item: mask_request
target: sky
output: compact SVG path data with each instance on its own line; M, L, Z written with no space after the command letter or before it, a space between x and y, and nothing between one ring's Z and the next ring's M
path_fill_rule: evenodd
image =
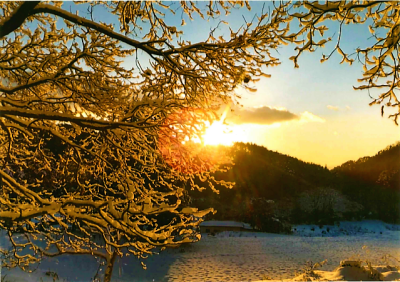
M242 108L235 111L236 116L228 117L226 121L231 125L231 138L237 141L250 142L265 146L269 149L296 157L304 161L311 162L332 168L350 160L356 160L361 157L373 155L387 146L400 140L400 128L385 116L381 117L379 106L368 106L371 101L367 91L354 90L353 86L359 85L357 79L362 77L362 64L356 64L339 64L342 58L336 53L328 62L320 63L322 53L329 54L334 43L326 45L325 50L313 53L304 53L299 60L300 68L295 69L293 63L289 58L296 54L294 45L285 46L279 49L278 57L281 61L281 65L267 69L272 78L263 78L254 84L258 91L254 93L239 87L236 91L242 95ZM360 26L346 26L342 35L342 47L351 54L357 47L369 44L370 36L367 24ZM243 24L242 15L249 21L255 13L261 11L263 1L251 2L253 8L250 12L245 9L235 11L229 16L223 19L227 21L231 27L237 27ZM327 35L333 37L338 34L334 25L328 25L332 30L327 31ZM204 39L203 33L208 32L203 25L203 31L194 33L200 40Z
M300 68L295 69L290 57L296 54L294 50L296 44L280 47L275 54L281 61L281 65L266 69L271 78L262 78L257 82L249 84L258 90L252 93L243 87L238 87L235 92L242 95L240 102L243 106L234 108L234 112L226 117L224 130L220 127L209 132L209 143L217 142L229 144L235 141L256 143L272 150L298 158L304 161L318 164L332 168L350 160L356 160L361 157L373 155L387 146L400 140L400 128L385 116L381 117L379 106L369 106L371 99L367 91L354 90L353 86L359 85L357 79L362 77L362 65L357 62L351 66L347 64L340 64L341 58L336 52L330 60L322 64L320 63L321 55L330 53L335 43L329 43L324 49L311 53L303 53L299 60ZM248 22L262 9L264 1L251 1L252 11L245 9L235 10L228 16L223 15L216 21L205 21L196 16L192 23L188 18L184 18L187 24L181 28L184 32L183 38L195 42L204 41L208 36L210 29L216 26L219 20L226 20L230 28L237 30L244 22L243 16ZM343 30L341 46L348 53L353 53L357 47L371 44L367 24L357 26L349 25ZM181 24L181 14L175 16L167 15L165 19L168 23ZM333 38L337 35L337 26L328 23L329 30L325 33ZM222 27L217 31L224 36L229 36L230 32L227 27ZM107 22L115 21L99 12L98 18ZM123 64L128 67L134 63L128 59ZM147 60L143 55L141 63ZM206 2L200 2L200 6Z

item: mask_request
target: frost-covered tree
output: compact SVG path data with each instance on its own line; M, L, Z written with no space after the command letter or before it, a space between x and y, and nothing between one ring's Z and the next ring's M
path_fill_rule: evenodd
M246 87L249 81L266 74L266 67L278 65L279 61L270 52L287 42L300 44L294 63L301 53L323 45L325 41L315 41L314 34L318 32L323 36L326 27L320 25L325 20L335 20L344 23L361 23L368 18L376 44L369 48L356 50L358 57L366 66L363 80L366 84L359 89L389 87L389 91L382 94L373 103L387 102L386 106L399 107L395 92L398 88L398 73L399 5L395 2L374 1L313 3L305 2L284 2L270 12L266 9L250 22L244 22L240 29L221 34L220 28L225 23L221 20L203 42L188 42L182 35L181 27L174 21L178 16L183 27L185 20L215 18L237 7L251 8L248 2L222 1L197 3L189 1L166 3L160 1L68 3L31 1L27 2L0 2L0 228L6 231L11 243L3 252L3 263L7 266L18 266L29 271L29 264L37 262L44 256L56 256L64 254L90 254L103 259L106 264L104 281L110 281L115 257L130 254L142 258L164 247L198 240L196 229L203 215L213 210L198 211L182 202L185 188L200 189L193 180L197 177L211 187L215 183L231 185L212 178L212 173L225 167L229 160L193 142L202 134L206 122L215 119L218 105L238 99L233 90L239 85ZM297 19L301 22L300 30L291 35L292 29L285 25ZM116 18L112 24L101 22L100 12ZM352 60L340 49L340 36L335 50L342 54L345 62ZM390 81L382 84L380 78L392 77ZM70 12L77 7L82 13ZM122 62L133 62L127 68ZM377 30L388 31L379 36ZM399 112L391 116L396 120Z
M237 31L232 31L230 38L217 37L213 30L205 42L192 43L184 40L178 26L170 25L164 15L180 12L183 26L185 17L191 19L196 16L212 18L236 6L249 5L231 1L206 4L202 11L192 2L165 4L160 1L144 2L111 2L67 3L68 9L60 2L0 2L0 180L0 229L5 230L11 245L1 247L3 265L30 270L29 265L40 261L43 256L52 257L64 254L89 254L102 259L106 263L104 281L110 281L114 262L117 256L132 255L143 258L168 246L197 241L199 236L196 230L202 216L214 210L199 211L182 203L185 188L200 189L194 182L195 176L212 187L213 183L231 185L212 178L211 173L224 168L229 160L193 142L204 130L205 122L216 118L215 111L219 105L237 98L232 92L239 84L245 87L249 80L265 74L261 66L273 66L279 62L268 52L278 46L279 20L269 21L265 13L255 25L247 24ZM95 12L100 11L116 18L114 24L102 23ZM120 64L129 59L133 64L126 68ZM82 15L70 12L70 8L78 7Z

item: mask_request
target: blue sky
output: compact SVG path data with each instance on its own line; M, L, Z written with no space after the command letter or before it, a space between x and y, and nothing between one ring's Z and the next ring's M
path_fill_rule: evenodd
M238 87L237 91L243 96L241 101L244 111L252 111L256 108L274 109L291 113L298 118L272 123L236 124L227 120L231 135L224 138L236 141L253 142L273 150L332 168L346 161L374 154L388 145L400 140L400 129L387 116L381 117L379 106L369 106L370 98L367 91L354 91L353 86L358 86L357 79L362 77L362 65L356 61L351 67L347 64L339 64L341 57L336 52L330 60L322 64L320 63L321 55L330 53L336 43L335 39L338 33L337 24L324 24L331 28L325 33L333 38L334 42L326 44L325 48L312 53L303 53L299 60L300 68L295 69L290 57L296 54L294 45L283 46L274 54L281 60L281 65L267 69L272 78L263 78L254 84L258 91L254 93ZM236 30L245 23L243 17L250 22L256 12L260 14L264 1L251 2L252 10L236 9L228 16L222 14L218 20L205 21L196 16L192 22L185 16L186 26L180 27L184 32L183 38L193 43L206 40L209 32L221 20L227 21L231 29ZM367 24L355 26L351 24L343 28L341 47L346 53L353 53L357 47L367 46L371 40ZM98 9L94 19L116 24L116 19ZM167 23L179 26L182 19L179 11L175 16L167 15L166 19ZM218 35L230 36L229 27L222 24ZM132 66L133 60L124 61L124 66ZM141 64L146 65L147 57L141 56ZM205 6L206 2L199 2L199 6ZM84 10L80 9L80 15L84 16ZM241 110L235 111L240 116ZM267 1L266 7L272 3ZM178 6L178 1L172 5ZM70 2L65 4L67 6L71 6Z

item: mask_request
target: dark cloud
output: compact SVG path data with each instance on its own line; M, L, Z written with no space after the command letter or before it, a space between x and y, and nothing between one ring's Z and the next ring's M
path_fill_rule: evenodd
M238 124L262 124L267 125L279 122L282 122L292 120L298 120L300 117L290 112L285 109L279 110L281 109L276 109L265 106L261 107L243 110L237 111L233 113L229 114L226 120L233 123Z

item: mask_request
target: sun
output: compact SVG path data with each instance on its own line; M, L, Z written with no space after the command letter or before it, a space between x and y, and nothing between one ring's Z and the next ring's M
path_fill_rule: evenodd
M208 120L206 123L208 126L205 132L202 137L202 143L205 145L224 145L228 146L233 145L237 138L234 133L231 126L226 125L224 122L230 107L230 105L226 105L225 109L220 119L215 121L209 126Z
M205 146L206 145L224 145L228 146L232 145L235 141L232 135L232 130L226 125L225 125L220 121L216 121L210 125L206 130L205 134L202 137Z

